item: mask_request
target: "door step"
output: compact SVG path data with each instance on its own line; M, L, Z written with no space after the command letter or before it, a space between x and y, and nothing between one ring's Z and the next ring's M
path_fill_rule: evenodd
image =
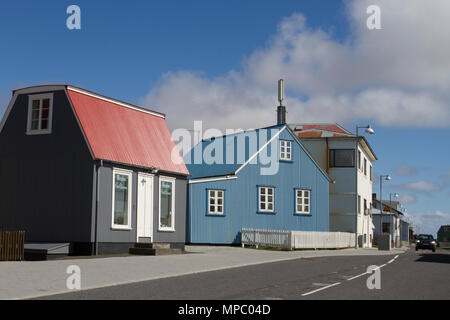
M170 249L170 243L146 243L138 242L140 243L135 243L134 247L137 248L145 248L162 249Z
M136 243L134 247L130 248L129 251L130 254L139 255L162 255L179 254L183 253L183 249L170 248L170 244L168 243Z

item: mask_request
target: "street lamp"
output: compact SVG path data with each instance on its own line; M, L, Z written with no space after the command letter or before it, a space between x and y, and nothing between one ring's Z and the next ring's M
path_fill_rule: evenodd
M399 198L399 194L397 193L390 193L390 205L392 209L392 196L395 198Z
M382 223L383 211L382 194L382 187L383 179L387 181L390 181L391 179L390 175L380 175L380 236L383 232L382 231Z
M370 127L372 126L369 125L365 126L356 126L356 136L359 136L358 132L360 128L361 129L366 129L365 132L366 134L370 134L370 135L375 133L375 131Z

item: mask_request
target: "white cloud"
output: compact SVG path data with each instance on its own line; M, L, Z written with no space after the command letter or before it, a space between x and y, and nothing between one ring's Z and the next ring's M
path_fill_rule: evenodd
M403 204L413 204L417 202L417 197L414 195L410 194L406 194L404 195L400 195L399 198L399 202Z
M446 225L450 224L450 213L443 212L438 210L433 213L427 213L421 214L417 213L411 214L406 214L405 217L414 225L415 229L415 233L420 233L431 234L436 236L438 230L441 225Z
M450 72L450 29L448 25L448 13L450 9L450 0L437 0L432 3L419 0L406 0L400 1L380 0L376 2L381 7L382 30L367 30L366 25L366 8L372 1L355 1L348 2L348 17L352 32L346 41L337 41L328 33L322 30L309 28L304 16L297 13L283 19L274 34L263 47L256 50L244 60L242 71L232 70L220 77L210 78L205 74L189 71L169 72L162 76L158 84L141 101L143 105L157 108L167 114L171 128L192 126L192 120L204 120L206 127L255 127L275 124L276 82L280 77L286 79L288 115L288 122L331 121L348 123L360 120L370 120L382 125L430 127L450 127Z
M421 180L419 181L415 181L406 183L399 185L396 186L397 188L411 191L424 192L428 193L430 192L437 191L441 190L441 186L438 184L429 181Z
M405 165L404 165L397 167L394 171L397 175L402 176L408 176L415 175L418 171L417 169L411 166Z

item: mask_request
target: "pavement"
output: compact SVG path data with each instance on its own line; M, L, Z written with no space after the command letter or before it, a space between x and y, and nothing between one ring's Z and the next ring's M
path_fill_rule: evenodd
M301 259L340 257L343 261L347 257L383 257L402 254L407 249L395 249L388 252L374 249L319 250L315 251L280 251L221 246L186 246L187 254L163 256L131 256L79 259L68 259L34 262L0 262L0 299L25 299L74 292L67 288L66 282L70 274L66 273L69 266L78 266L81 271L81 290L76 291L80 293L86 290L131 284L136 284L152 280L200 274L207 272L240 268Z
M211 314L221 317L224 310L219 305L229 305L228 300L286 300L317 299L376 300L417 299L421 300L438 299L450 300L450 251L418 251L411 250L394 256L372 255L326 256L286 260L228 269L153 280L73 292L54 296L41 297L40 299L64 300L69 299L83 300L102 299L114 300L118 299L153 300L168 299L181 300L188 305L203 306L201 301L190 302L187 300L213 300L218 302ZM373 275L367 272L369 266L376 266L379 277L379 288L368 289L367 283ZM276 313L285 309L284 305L270 304ZM167 310L169 315L180 309L176 306Z

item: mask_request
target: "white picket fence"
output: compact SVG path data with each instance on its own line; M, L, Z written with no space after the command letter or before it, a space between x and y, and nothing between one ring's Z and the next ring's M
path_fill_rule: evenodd
M290 249L331 249L355 247L355 234L342 232L326 232L304 231L285 231L275 230L253 229L244 228L242 231L241 242L243 247L247 245L259 247L259 246L276 247Z
M278 247L292 249L292 231L265 230L261 229L247 229L243 228L241 235L241 242L242 246L247 245L261 246L274 247Z

